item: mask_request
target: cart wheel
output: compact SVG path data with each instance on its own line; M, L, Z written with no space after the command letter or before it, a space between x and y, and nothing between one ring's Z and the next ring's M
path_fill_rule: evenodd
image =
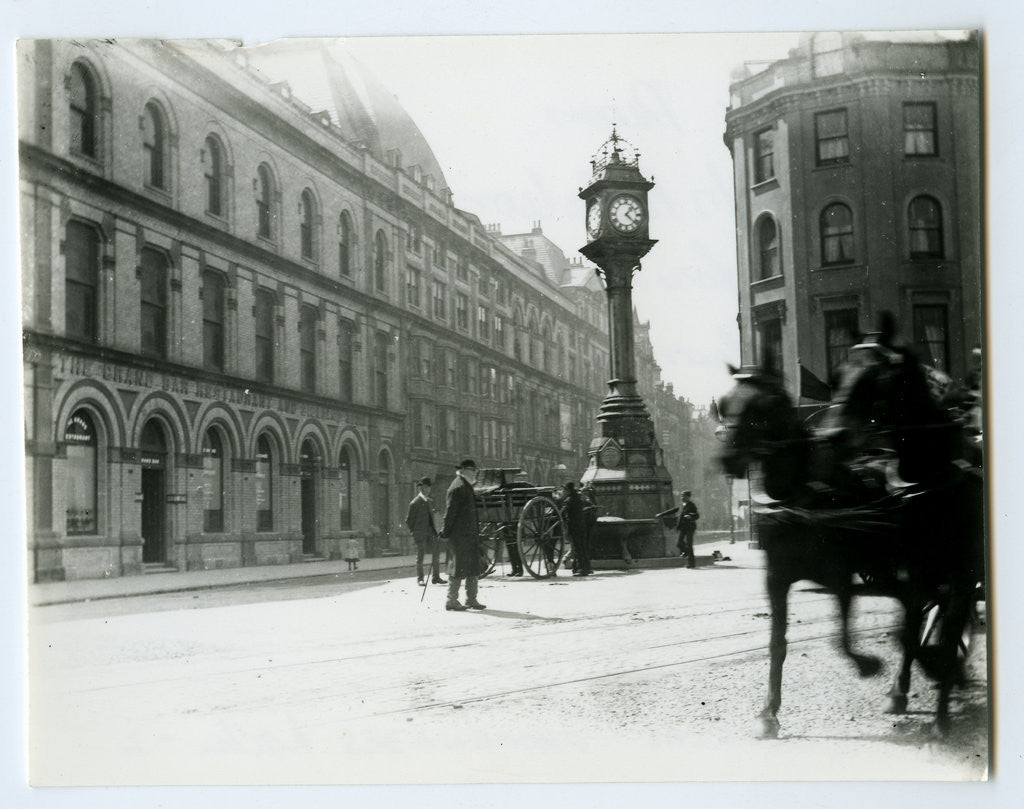
M558 565L564 553L566 530L560 510L553 500L545 496L537 496L528 501L523 508L519 518L517 535L518 547L524 568L535 578L544 578L556 575Z
M504 543L504 526L500 523L481 523L478 546L479 557L478 568L478 577L485 577L494 571L496 566L503 559Z

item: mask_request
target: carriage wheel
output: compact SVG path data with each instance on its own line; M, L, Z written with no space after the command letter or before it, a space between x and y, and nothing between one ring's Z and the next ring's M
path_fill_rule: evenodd
M524 568L535 578L544 578L556 575L558 566L564 552L566 532L565 524L558 507L553 500L545 496L537 496L528 501L523 508L519 518L517 535L518 547Z
M484 577L493 572L497 564L502 561L504 550L504 526L500 523L481 523L480 528L478 547L479 556L478 567L478 577Z

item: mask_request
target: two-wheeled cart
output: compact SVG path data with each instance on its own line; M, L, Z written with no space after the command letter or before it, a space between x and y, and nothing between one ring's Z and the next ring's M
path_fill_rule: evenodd
M524 471L519 468L480 469L474 488L480 532L480 576L486 576L504 561L512 562L512 556L517 552L524 571L539 579L555 576L568 547L567 531L563 511L554 496L555 488L536 486L526 481Z

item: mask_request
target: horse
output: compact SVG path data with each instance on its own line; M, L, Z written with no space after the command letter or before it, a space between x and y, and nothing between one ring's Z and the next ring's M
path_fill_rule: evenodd
M963 681L963 638L968 636L986 567L984 512L983 452L978 429L969 421L951 415L957 410L948 405L957 398L948 391L936 390L912 351L892 346L886 330L858 347L858 361L846 366L831 421L835 427L841 456L848 460L863 454L865 448L882 445L894 455L887 471L890 486L900 489L899 522L900 582L888 582L905 607L902 660L890 691L889 713L906 712L912 665L915 659L938 686L935 728L940 736L949 729L949 701L952 688ZM932 633L936 614L942 615L932 641L923 645Z
M882 667L879 659L853 650L848 624L856 574L869 577L904 605L904 621L900 637L904 657L889 693L888 713L906 712L911 663L916 659L940 685L934 727L937 736L949 731L949 692L962 675L957 656L961 634L969 619L968 606L978 571L975 546L983 542L980 477L959 473L953 465L952 443L935 440L945 428L942 413L929 405L920 368L908 353L879 362L861 362L846 370L842 394L819 430L809 431L778 378L753 368L731 369L737 384L718 404L723 444L720 460L725 473L740 478L750 469L759 477L766 503L757 515L759 541L766 553L766 586L771 608L769 691L759 717L761 738L778 737L782 671L787 652L788 592L797 581L809 579L829 588L837 597L840 610L840 647L862 677L876 675ZM925 653L920 642L922 617L928 605L942 600L945 606L937 643ZM866 437L883 435L887 441L877 448ZM958 508L942 508L944 499L959 498ZM918 477L914 486L904 479Z

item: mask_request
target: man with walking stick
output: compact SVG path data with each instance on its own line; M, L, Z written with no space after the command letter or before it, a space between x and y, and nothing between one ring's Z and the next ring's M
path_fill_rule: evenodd
M452 611L463 611L467 609L485 609L485 605L478 602L477 597L479 554L479 525L476 510L476 501L473 486L476 480L477 468L473 460L465 460L457 467L456 476L446 493L446 508L441 537L447 540L454 555L454 569L449 572L448 594L445 609ZM459 588L465 578L465 604L458 602Z
M432 551L431 566L432 583L439 584L447 583L439 576L437 534L434 517L435 508L429 494L432 481L428 476L417 480L418 492L409 505L405 523L412 533L416 546L416 568L418 584L425 587L423 560L426 550L430 547Z

